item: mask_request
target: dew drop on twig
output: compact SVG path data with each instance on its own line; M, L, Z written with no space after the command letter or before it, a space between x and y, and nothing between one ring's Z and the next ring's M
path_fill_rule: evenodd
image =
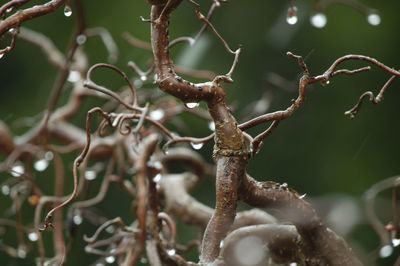
M164 116L164 111L160 109L155 109L157 110L151 111L149 115L151 119L156 120L161 120Z
M160 182L160 181L162 177L162 175L161 174L157 174L155 177L154 175L153 182L157 183Z
M64 9L64 13L65 17L70 17L72 14L72 10L70 6L68 5L66 5Z
M74 224L79 225L83 222L82 216L78 215L74 215L73 218L73 220Z
M321 13L317 13L313 15L310 20L312 25L317 28L321 28L325 27L325 26L327 22L327 18L325 14Z
M202 148L204 144L202 143L198 143L192 142L190 143L193 148L193 149L198 150Z
M54 154L50 151L49 151L45 153L44 158L49 161L53 160L54 156Z
M290 6L287 12L287 15L286 20L288 24L292 25L296 24L298 20L297 13L297 7L293 6Z
M7 196L8 194L9 196L10 191L10 187L7 185L3 185L1 189L2 193Z
M105 258L105 261L110 264L114 263L115 261L115 257L113 256L109 256Z
M168 255L171 256L175 255L176 254L176 250L175 249L171 249L167 251Z
M374 13L370 13L369 15L368 13L367 20L370 25L376 26L380 24L381 22L381 18L378 14Z
M36 242L38 239L38 234L36 232L32 232L28 234L28 239L33 242Z
M97 173L95 171L91 170L87 170L85 173L85 179L89 181L96 179L97 175Z
M86 43L87 39L86 35L82 34L81 34L77 36L76 41L78 45L82 45Z
M41 172L47 169L48 165L49 165L49 161L45 159L41 159L39 160L34 163L34 167L37 171Z
M390 245L386 245L382 247L379 252L379 256L382 258L384 258L388 257L392 254L393 250L392 246Z
M24 174L25 173L25 169L23 165L16 165L12 167L11 175L15 177L18 177Z
M211 131L215 131L215 123L212 121L211 120L208 124L208 126Z
M18 257L22 259L26 258L27 252L25 249L21 248L19 248L17 252Z
M190 103L185 103L185 106L190 109L191 109L195 108L199 106L199 103L197 102L192 102Z

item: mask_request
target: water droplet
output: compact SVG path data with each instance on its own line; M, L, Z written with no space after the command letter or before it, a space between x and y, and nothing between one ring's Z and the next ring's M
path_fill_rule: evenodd
M97 173L95 171L91 170L87 170L85 173L85 179L89 181L96 179L97 175Z
M80 77L80 73L77 71L70 71L67 79L68 81L69 82L74 83L78 81L79 81Z
M220 240L220 244L219 247L222 248L224 244L224 243L223 239L221 242Z
M301 199L305 198L306 194L306 193L300 196L298 197Z
M105 258L105 261L110 264L114 263L115 261L115 257L113 256L109 256Z
M81 34L77 36L76 41L78 45L82 45L86 43L87 39L87 36L83 34Z
M70 17L72 15L72 11L70 7L71 6L66 5L64 9L64 14L66 17Z
M159 109L156 110L152 111L151 111L149 115L151 119L156 120L160 120L164 117L164 113L165 114L163 110Z
M76 225L80 225L83 221L82 217L79 215L74 215L73 217L73 221Z
M10 28L9 31L9 33L14 34L18 33L18 29L14 28Z
M17 165L13 166L11 171L11 175L15 177L18 177L24 174L25 173L25 169L23 165Z
M26 248L18 248L17 254L19 258L24 259L26 257L27 253L28 252L24 249Z
M32 232L28 234L28 239L33 242L36 242L38 239L38 234L36 232Z
M175 249L171 249L167 251L168 255L171 256L175 255L176 254L176 250Z
M140 258L140 262L144 264L148 262L146 258L145 257L141 257L143 258Z
M154 81L157 81L158 79L158 75L156 74L155 73L153 77Z
M386 245L382 247L379 252L379 256L382 258L384 258L388 257L392 254L393 250L392 246L390 245Z
M7 196L8 194L9 196L10 191L10 187L7 185L3 185L1 189L3 194Z
M212 121L211 120L208 124L208 126L211 131L215 131L215 123Z
M287 12L287 15L286 20L288 24L292 25L296 24L298 20L297 13L297 7L293 6L290 6Z
M4 53L0 53L0 60L4 55Z
M315 13L311 18L311 23L314 27L318 28L322 28L326 25L327 21L327 18L325 14L321 13Z
M190 103L185 103L185 106L190 109L191 109L195 108L199 106L199 103L197 102L192 102Z
M145 75L141 75L143 76L140 76L141 81L145 82L146 80L147 82L147 76Z
M159 161L155 161L153 166L157 169L160 170L164 167L163 166L161 162Z
M376 26L380 24L381 22L381 18L378 14L374 13L370 13L369 15L368 13L367 19L368 23L374 26Z
M322 86L326 86L329 85L330 81L328 80L321 80L321 82L320 82Z
M41 172L47 169L48 165L49 165L49 161L45 159L41 159L39 160L34 163L34 167L37 171Z
M114 226L110 226L106 228L105 231L111 234L115 232L115 227Z
M50 151L49 151L45 153L44 158L49 161L53 160L54 156L54 154Z
M154 175L153 182L157 183L161 180L162 176L161 174L157 174L155 177Z
M13 11L13 7L11 7L7 9L6 10L7 13L11 13Z
M292 17L287 17L286 21L287 21L288 24L292 25L296 24L298 20L297 16L290 16Z
M190 143L193 148L193 149L198 150L202 148L204 144L202 143L196 143L192 142Z
M392 244L395 248L396 247L400 245L400 239L394 238L392 240Z
M134 83L134 87L137 88L137 89L142 87L143 86L143 82L139 79L135 79L133 83Z
M294 262L292 263L290 263L289 266L297 266L298 264Z

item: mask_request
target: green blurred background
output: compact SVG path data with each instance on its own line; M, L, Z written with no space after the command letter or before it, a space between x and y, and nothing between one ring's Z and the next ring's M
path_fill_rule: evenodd
M321 215L326 215L327 223L342 220L351 225L342 232L358 254L363 259L379 245L379 239L366 220L363 203L363 193L376 182L400 173L399 153L400 143L400 130L399 115L400 82L395 80L385 95L384 102L375 106L366 102L354 120L344 116L344 111L350 109L365 90L379 91L390 75L373 66L371 71L353 76L339 76L324 87L318 84L309 87L307 101L292 117L281 123L277 130L267 139L261 151L249 164L248 172L258 180L271 180L288 184L314 203ZM398 68L400 56L399 14L400 2L395 0L379 1L359 1L379 11L382 20L379 26L368 25L365 15L343 5L333 4L326 9L328 23L323 29L314 28L309 21L313 11L311 1L293 1L298 8L299 21L293 26L286 24L287 1L250 0L246 1L232 1L216 10L212 23L233 49L243 44L243 52L233 78L235 82L225 87L238 121L245 117L247 110L269 90L273 96L269 111L279 110L288 107L291 99L297 96L296 83L301 73L296 61L285 56L287 51L304 56L312 75L322 74L336 58L348 54L363 54L376 58L390 67ZM58 69L48 63L38 48L19 40L14 50L0 59L0 119L10 125L18 118L35 116L45 108ZM120 56L116 64L133 79L139 78L126 66L131 59L144 69L151 53L133 47L123 40L122 33L128 32L143 40L149 41L149 24L140 21L139 16L148 18L150 7L144 0L124 1L85 0L83 4L88 28L102 26L110 31L118 45ZM226 73L229 69L233 58L227 53L215 36L207 32L197 46L179 45L172 51L175 63L198 69L206 69L219 73ZM62 52L67 48L75 23L74 16L66 18L61 9L49 15L26 22L23 26L36 30L50 37ZM170 31L172 38L186 35L194 36L202 24L195 15L193 7L185 1L173 15ZM121 215L127 223L131 221L129 197L116 188L112 188L108 196L109 200L98 206L109 219ZM91 64L107 61L107 52L98 38L90 38L84 46ZM93 256L85 254L82 247L83 243L80 239L66 265L88 265L96 260ZM194 136L204 136L210 133L205 122L199 122L188 114L181 118L187 123L187 133ZM391 195L388 191L378 198L378 212L384 224L391 220ZM206 179L194 195L212 206L214 199L212 180ZM36 254L35 250L28 254L28 260L11 259L0 252L1 265L32 265ZM38 175L39 182L47 193L52 193L52 169ZM198 230L181 225L180 241L184 243L198 235ZM274 73L289 81L287 88L279 88L268 82ZM123 83L116 75L110 75L105 83L110 88L118 89ZM74 122L84 127L84 113L98 102L88 102ZM374 265L392 265L398 253L395 248L394 254L388 258L378 260ZM4 212L11 202L8 196L0 195L0 213ZM208 144L200 151L207 160L211 161L212 144ZM15 238L15 233L7 233L2 241L10 245ZM25 221L31 221L32 209L24 204ZM356 68L368 65L363 62L342 64L347 68ZM65 102L72 86L66 86L60 102ZM199 1L205 14L211 1ZM95 230L84 223L81 231ZM261 126L249 132L257 133L267 126ZM0 182L4 181L9 175L1 174ZM21 134L27 129L17 129L14 133ZM115 211L116 199L120 207ZM151 84L142 89L152 89ZM69 168L73 163L65 163Z

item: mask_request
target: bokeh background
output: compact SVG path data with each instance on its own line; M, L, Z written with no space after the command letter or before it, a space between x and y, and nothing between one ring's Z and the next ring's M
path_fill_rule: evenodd
M319 212L334 229L343 235L361 258L368 261L368 254L378 248L379 239L365 217L363 197L365 191L379 181L400 174L400 121L399 116L400 82L395 80L387 92L382 103L376 106L366 102L357 116L353 120L342 114L355 104L362 93L367 90L378 91L391 75L373 66L371 71L353 76L340 76L331 80L329 86L313 85L309 87L306 102L292 117L283 122L265 142L261 152L249 163L248 172L258 180L270 180L287 183L314 204ZM378 11L382 22L377 26L370 25L364 14L341 4L332 4L325 11L327 23L323 29L315 28L309 23L313 12L312 1L293 1L298 9L298 23L290 26L286 21L288 1L251 0L247 1L232 1L217 8L212 23L233 49L243 44L243 52L233 78L235 82L225 87L237 119L243 121L257 101L267 94L270 98L269 111L285 109L297 95L296 85L301 73L296 61L285 56L287 51L304 56L312 75L322 74L336 58L348 54L362 54L371 56L391 67L399 68L400 52L399 17L400 1L359 1ZM38 115L45 107L58 70L45 59L38 48L19 40L14 50L0 59L0 119L11 125L18 119ZM122 38L124 31L149 42L149 24L140 21L139 16L149 17L150 6L143 0L123 1L85 0L84 4L87 27L103 26L110 31L119 48L120 56L116 64L134 80L139 79L126 65L131 59L144 69L151 53L133 47ZM175 63L196 69L206 69L219 73L227 73L233 60L213 34L207 32L194 48L185 44L176 46L172 52ZM67 19L61 9L49 15L26 22L24 26L48 35L62 52L66 50L75 25L74 14ZM172 38L183 36L194 36L202 24L197 18L191 5L185 1L173 15L170 31ZM129 197L116 188L112 188L105 202L97 207L109 218L120 216L127 221L132 221ZM91 63L107 62L107 51L95 36L84 44ZM391 190L387 190L377 198L377 213L385 224L392 220ZM186 134L200 137L211 133L206 122L198 121L189 114L182 117L187 125ZM78 240L66 265L90 265L96 258L83 252L83 241ZM202 201L212 206L214 202L213 180L205 179L194 195ZM1 265L33 265L37 250L33 250L26 259L12 259L0 253ZM199 234L196 228L180 224L179 242L185 243ZM52 169L38 174L39 183L51 194L53 184ZM88 101L73 122L83 127L85 112L98 103ZM392 265L399 252L395 246L392 256L376 260L372 265ZM116 74L104 77L107 86L117 90L122 84ZM0 195L0 217L12 202L7 195ZM15 231L1 236L0 242L11 244L15 241ZM212 143L200 150L206 160L211 161ZM342 64L349 69L366 66L365 61ZM24 206L25 221L33 220L31 207ZM63 91L60 103L65 102L72 87L67 85ZM270 81L277 76L285 81L285 86L277 86ZM93 232L94 228L83 222L80 234L86 230ZM205 14L211 1L199 1ZM12 130L16 134L24 134L26 127ZM264 125L249 131L255 133L265 129ZM5 174L1 174L0 183L10 177ZM141 90L151 89L152 85L147 83ZM72 166L72 155L69 162L66 166ZM238 205L242 210L248 206Z

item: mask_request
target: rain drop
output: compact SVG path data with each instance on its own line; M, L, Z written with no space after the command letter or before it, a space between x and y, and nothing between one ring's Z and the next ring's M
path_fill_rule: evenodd
M80 225L83 221L82 217L80 215L76 215L73 217L73 221L76 225Z
M48 165L49 165L49 161L45 159L41 159L39 160L34 163L34 167L37 171L41 172L47 169Z
M65 17L70 17L72 15L72 11L70 7L71 6L66 5L64 9L64 13Z
M142 80L138 79L135 79L134 82L134 87L136 88L140 88L144 85L143 84Z
M97 173L96 172L92 170L89 170L85 172L85 179L89 181L96 179L97 175Z
M296 24L298 20L297 13L297 7L293 6L290 6L287 12L287 15L286 20L288 24L292 25Z
M115 232L115 227L114 226L110 226L106 228L105 231L111 234Z
M145 75L141 75L143 76L140 76L141 81L145 82L146 80L147 82L147 76Z
M73 83L77 82L80 78L80 73L77 71L70 71L67 79L69 83L70 82Z
M50 161L54 158L54 154L50 151L49 151L45 153L44 158L49 161Z
M164 117L164 113L165 114L163 110L159 109L156 110L152 111L151 111L149 115L151 119L156 120L160 120Z
M6 10L7 13L11 13L13 11L13 7L11 7L7 9Z
M393 246L396 247L400 245L400 239L394 238L393 237L392 242Z
M10 187L7 185L3 185L1 189L3 194L7 196L8 194L9 196L10 191Z
M109 256L105 258L105 261L110 264L114 263L115 261L115 257L113 256Z
M18 31L18 29L14 28L10 28L9 31L10 34L16 34Z
M211 131L215 131L215 123L212 121L211 120L208 124L208 126Z
M380 24L381 22L381 18L378 14L374 13L370 13L367 17L367 20L370 25L376 26Z
M306 194L304 194L298 197L301 199L305 198Z
M144 264L147 263L147 259L145 257L141 257L143 258L140 258L140 262Z
M38 239L38 234L36 232L32 232L28 234L28 239L33 242L36 242Z
M87 39L86 35L82 34L81 34L77 36L76 41L78 45L82 45L86 43L85 42L87 41Z
M175 249L171 249L167 251L168 255L170 256L174 256L176 254L176 250Z
M4 55L4 53L0 53L0 60Z
M157 174L155 177L154 175L153 182L157 183L161 180L162 176L161 174Z
M382 258L384 258L388 257L392 254L393 250L392 246L390 245L386 245L382 247L379 252L379 256Z
M23 248L19 248L17 252L18 257L22 259L24 259L26 257L27 253L27 251Z
M321 80L321 82L320 82L322 86L326 86L329 85L330 81L328 80Z
M313 15L310 20L312 25L317 28L322 28L326 25L327 21L327 18L325 14L321 13L317 13Z
M202 143L196 143L192 142L190 143L193 148L193 149L198 150L202 148L204 144Z
M25 169L23 165L16 165L12 167L11 175L15 177L18 177L24 174L25 173Z
M190 103L185 103L185 106L190 109L191 109L195 108L199 106L199 103L197 102L192 102Z

